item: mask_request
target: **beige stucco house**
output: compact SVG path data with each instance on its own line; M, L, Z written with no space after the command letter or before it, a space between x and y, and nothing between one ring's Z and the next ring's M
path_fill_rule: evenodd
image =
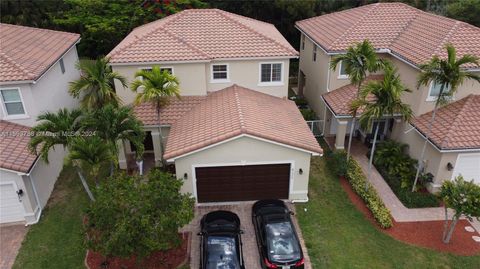
M295 26L301 33L299 76L299 93L304 95L323 123L323 130L326 137L335 137L335 148L342 150L345 146L345 137L349 135L352 116L349 112L350 103L356 96L357 88L351 84L344 67L340 62L335 71L329 68L330 62L335 55L345 53L348 47L367 39L372 43L380 57L390 60L398 70L401 80L413 92L403 95L402 100L411 106L416 119L409 123L394 118L379 121L381 138L391 138L409 145L409 153L414 159L420 157L424 136L428 129L427 124L440 88L436 85L431 85L417 89L417 78L420 71L418 66L427 61L434 55L446 57L445 44L453 44L457 50L457 55L470 54L480 56L480 29L466 23L428 13L400 3L378 3L299 21ZM436 176L430 190L436 191L443 181L460 174L480 184L480 132L478 119L480 86L478 82L466 81L458 90L451 104L441 109L433 128L424 161L425 170ZM367 139L371 132L356 126L354 135L363 140ZM463 66L469 71L480 72L480 66ZM369 75L368 79L382 79L381 73Z
M80 77L79 71L74 67L78 59L75 45L79 42L80 36L75 34L35 28L4 24L0 24L0 91L0 223L21 222L28 224L36 223L40 217L42 209L46 204L50 195L56 180L63 166L65 151L60 147L50 150L49 165L28 151L28 142L31 136L30 127L35 125L38 114L48 111L55 111L64 107L71 108L76 106L76 102L68 93L68 83Z
M177 177L185 180L182 191L193 195L198 203L215 202L224 202L270 198L288 199L294 201L307 201L310 156L322 154L322 150L293 102L287 99L288 89L289 59L298 57L298 54L276 29L273 25L216 9L199 9L184 11L134 29L109 55L113 69L133 81L136 71L157 65L173 74L179 79L181 99L171 98L169 104L161 109L159 126L155 108L151 103L144 103L134 107L135 114L144 124L147 132L145 162L150 155L157 167L163 155L168 164L174 164ZM134 149L129 143L119 142L121 147L120 166L124 168L136 166L131 156ZM116 83L116 92L127 105L133 103L136 94ZM160 134L165 142L162 148Z

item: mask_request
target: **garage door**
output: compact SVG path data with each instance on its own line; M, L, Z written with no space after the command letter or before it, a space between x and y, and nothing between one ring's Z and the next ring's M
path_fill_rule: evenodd
M196 182L198 202L214 202L237 201L254 200L274 198L281 199L288 199L289 190L290 168L290 164L274 164L270 165L225 166L219 167L208 167L196 168Z
M22 203L19 201L15 186L13 184L15 183L10 183L6 184L0 184L0 223L15 222L20 221L24 221L24 211Z
M454 177L459 175L461 174L464 178L464 179L469 181L473 179L477 184L480 184L480 154L461 154L459 156L454 169Z

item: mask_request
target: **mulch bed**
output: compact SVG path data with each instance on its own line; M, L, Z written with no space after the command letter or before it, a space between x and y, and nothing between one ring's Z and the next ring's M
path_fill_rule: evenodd
M158 251L147 257L138 265L134 256L128 259L124 258L110 258L107 266L102 265L106 259L100 254L89 250L87 251L86 262L88 268L93 269L141 269L171 269L176 268L188 261L189 256L188 249L188 243L190 239L190 233L181 234L182 238L182 244L177 248L167 251Z
M473 235L478 235L478 233L470 233L465 231L464 227L472 225L466 220L459 220L456 226L449 244L445 244L442 240L442 236L444 227L444 221L401 222L395 222L393 219L393 227L386 229L382 229L376 222L371 212L365 205L362 199L355 193L346 179L341 178L340 183L352 202L356 207L376 228L398 240L413 245L464 256L471 256L480 254L480 244L475 242L472 238Z

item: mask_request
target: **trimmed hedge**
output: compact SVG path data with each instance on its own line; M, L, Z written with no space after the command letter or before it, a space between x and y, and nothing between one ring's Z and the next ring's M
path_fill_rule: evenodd
M376 191L370 183L367 183L369 185L366 191L365 187L367 180L361 168L356 161L351 158L347 170L346 178L350 183L353 189L364 201L366 205L370 210L376 220L382 228L388 228L392 227L393 223L392 218L390 212L386 207Z

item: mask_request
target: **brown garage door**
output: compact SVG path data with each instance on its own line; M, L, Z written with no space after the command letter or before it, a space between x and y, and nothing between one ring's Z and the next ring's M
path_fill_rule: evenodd
M208 167L196 168L196 178L198 202L214 202L237 201L254 200L274 198L281 199L288 199L289 189L290 164L273 164L271 165L228 166L218 167Z

